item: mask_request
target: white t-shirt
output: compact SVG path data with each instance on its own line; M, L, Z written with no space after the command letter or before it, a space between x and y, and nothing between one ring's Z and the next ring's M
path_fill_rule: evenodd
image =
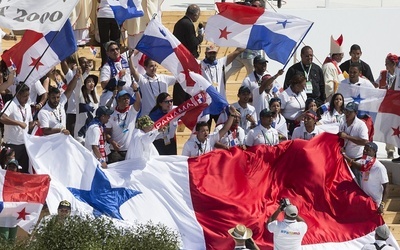
M223 67L227 67L226 63L227 57L222 57L224 58L217 59L217 64L215 65L206 64L203 60L200 63L201 68L203 77L209 81L226 100L226 88L224 80L224 74Z
M376 160L374 164L370 170L365 172L360 172L362 173L362 177L360 185L362 190L372 198L377 205L378 208L381 202L382 202L383 188L382 184L388 183L389 182L386 168L385 167L380 161ZM363 160L359 160L359 162L361 161Z
M46 91L41 82L39 80L35 82L29 85L28 85L30 89L29 91L30 95L29 97L28 104L33 105L37 104L36 103L37 96L40 96L46 93Z
M375 243L380 247L384 245L386 245L380 250L395 250L395 248L391 246L387 246L389 245L385 242L387 241L380 240L376 240ZM370 244L364 245L362 249L360 250L376 250L376 248L374 244L372 243Z
M131 87L132 83L131 74L128 62L128 60L125 53L123 53L120 58L116 61L114 63L116 70L116 75L114 76L117 80L119 79L126 82L122 89L126 90L129 94L133 95L133 90ZM99 79L100 82L107 81L111 79L111 70L110 66L108 62L107 62L102 66ZM119 73L121 69L125 69L125 75L120 78L119 77Z
M61 96L59 104L55 109L51 108L48 103L39 111L38 118L40 125L41 128L65 128L66 126L66 114L65 109L64 107L67 101L65 94L61 94ZM71 133L74 131L70 131Z
M142 100L141 104L142 104L141 112L140 116L148 115L153 107L156 105L156 99L159 94L163 92L168 92L168 87L174 85L176 81L176 77L167 75L161 74L152 78L146 75L140 75L138 84L142 95Z
M269 102L274 96L271 94L264 91L260 94L259 91L259 87L257 87L252 91L253 101L253 106L255 107L255 111L257 115L257 118L260 119L259 117L259 113L264 109L268 109L269 111Z
M288 130L286 122L286 119L280 114L278 114L276 118L275 118L273 122L275 123L273 127L278 131L278 133L282 134L286 138L288 138Z
M305 101L307 100L307 96L305 90L304 90L298 94L295 94L291 89L291 87L289 87L284 91L282 92L280 96L281 102L281 109L283 109L282 114L287 120L292 120L292 121L304 111L305 107Z
M66 113L69 114L76 114L77 110L76 105L77 105L76 100L76 96L78 96L81 90L81 86L82 86L84 81L89 74L87 73L89 72L84 72L81 77L77 80L77 83L70 96L68 99L68 104ZM65 76L67 83L70 84L72 80L76 73L76 71L72 71L70 68Z
M300 126L295 128L292 135L291 140L298 139L310 140L317 135L324 132L323 130L318 127L320 126L315 126L314 130L310 133L308 132L303 123L303 125Z
M278 221L276 220L269 223L267 227L269 232L273 233L274 250L301 250L301 243L304 236L307 231L307 224L304 222L299 222L292 220L285 219L282 221Z
M93 145L100 146L100 142L101 130L98 124L91 124L93 125L89 126L86 132L85 141L85 146L97 159L97 157L98 156L94 155L92 147Z
M259 87L259 85L261 82L262 77L267 73L265 72L261 75L258 74L253 71L252 73L251 73L247 76L244 79L241 86L245 86L249 88L252 92L255 88Z
M238 145L242 145L244 144L245 136L245 131L239 126L233 133L230 129L222 138L220 138L219 142L229 147L235 146ZM219 132L223 128L224 124L220 124L215 128L214 132Z
M335 124L339 126L341 123L345 121L345 117L344 113L341 114L334 109L332 113L332 115L330 111L326 111L322 114L321 119L319 122L322 124Z
M5 110L4 114L8 116L11 119L18 121L24 121L27 126L24 130L20 126L12 125L4 125L4 133L3 142L9 144L20 145L24 144L24 133L27 133L29 128L29 122L33 121L32 117L31 108L28 103L23 107L21 107L19 102L16 96L13 100L6 103L3 109L4 110L11 101L10 106Z
M117 142L121 146L120 151L127 151L130 144L131 139L133 135L133 131L135 130L135 124L138 111L137 112L132 104L127 112L121 113L115 109L108 122L106 125L106 128L112 128L111 134L111 138Z
M149 161L152 156L158 156L159 154L157 150L153 144L153 142L159 133L156 129L147 133L139 129L134 129L132 138L130 142L126 156L126 159L139 159L147 161L148 159Z
M278 131L274 128L272 128L272 127L268 129L264 127L261 124L256 127L250 130L246 137L245 142L246 146L263 145L261 144L268 145L275 145L279 143L279 136Z
M113 18L114 20L114 14L107 0L101 0L101 1L98 6L97 17L98 18Z
M213 134L209 134L205 141L202 143L198 141L197 136L194 136L190 138L189 139L184 145L182 152L182 155L191 157L196 156L198 156L204 154L213 150L214 148L215 143L220 140L219 133L220 132L216 133L214 132Z
M101 95L99 101L99 106L106 106L106 105L112 97L113 96L113 92L112 91L104 90ZM110 109L114 110L117 104L116 99L114 99L111 104Z
M351 125L347 126L346 120L340 125L339 130L340 132L344 132L349 135L354 137L358 137L363 139L368 140L368 129L365 123L361 120L356 117L355 118L355 119ZM344 143L345 153L351 158L357 158L362 156L364 146L362 145L358 145L349 140L345 140Z
M253 106L249 104L246 105L246 108L241 107L238 102L232 104L235 109L239 110L240 114L241 114L240 127L244 130L247 135L248 131L250 131L251 123L251 122L246 119L247 114L248 115L251 115L256 123L257 123L257 115L254 106Z

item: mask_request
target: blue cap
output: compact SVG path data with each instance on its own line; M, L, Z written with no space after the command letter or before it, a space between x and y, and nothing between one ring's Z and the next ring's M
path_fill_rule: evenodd
M118 100L119 97L126 95L128 95L130 99L130 105L132 105L135 101L135 99L131 96L133 95L129 94L126 90L122 90L118 92L116 96L116 100Z

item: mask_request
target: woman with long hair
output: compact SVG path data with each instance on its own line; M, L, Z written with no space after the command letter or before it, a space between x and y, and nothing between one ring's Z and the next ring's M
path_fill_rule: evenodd
M342 94L340 93L335 93L332 97L329 104L329 109L322 114L320 122L322 124L334 124L339 126L340 123L344 121L344 99Z
M279 137L279 141L287 140L288 136L288 131L285 117L281 114L281 102L280 98L272 98L269 102L269 109L274 113L273 118L274 118L273 123L273 127L278 131Z
M177 121L171 121L168 125L163 132L158 135L153 143L160 155L176 155L177 153L176 130L178 125ZM156 100L156 104L150 112L149 117L155 122L170 111L173 107L173 99L167 92L163 92L158 95Z

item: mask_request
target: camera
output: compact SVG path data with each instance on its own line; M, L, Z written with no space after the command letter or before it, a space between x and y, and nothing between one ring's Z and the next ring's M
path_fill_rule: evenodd
M289 199L290 198L282 198L279 202L281 210L282 210L286 207L290 205L291 205L291 203Z

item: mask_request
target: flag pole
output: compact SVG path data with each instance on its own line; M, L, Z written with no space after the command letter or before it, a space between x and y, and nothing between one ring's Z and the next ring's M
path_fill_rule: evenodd
M39 60L37 60L32 68L29 73L24 80L23 82L22 80L22 85L26 85L25 83L26 81L32 73L35 68L49 48L52 43L55 39L56 37L60 32L60 30L58 30L50 41L48 45L45 49L43 53L40 55ZM11 103L14 99L21 89L22 88L19 88L8 103L5 107L0 113L0 118L8 108L9 107ZM62 25L61 29L63 27Z
M304 35L298 43L297 45L290 56L287 60L282 69L286 69L285 68L288 64L288 63L293 56L296 52L298 48L303 41L306 35L307 35L314 23L312 23Z

